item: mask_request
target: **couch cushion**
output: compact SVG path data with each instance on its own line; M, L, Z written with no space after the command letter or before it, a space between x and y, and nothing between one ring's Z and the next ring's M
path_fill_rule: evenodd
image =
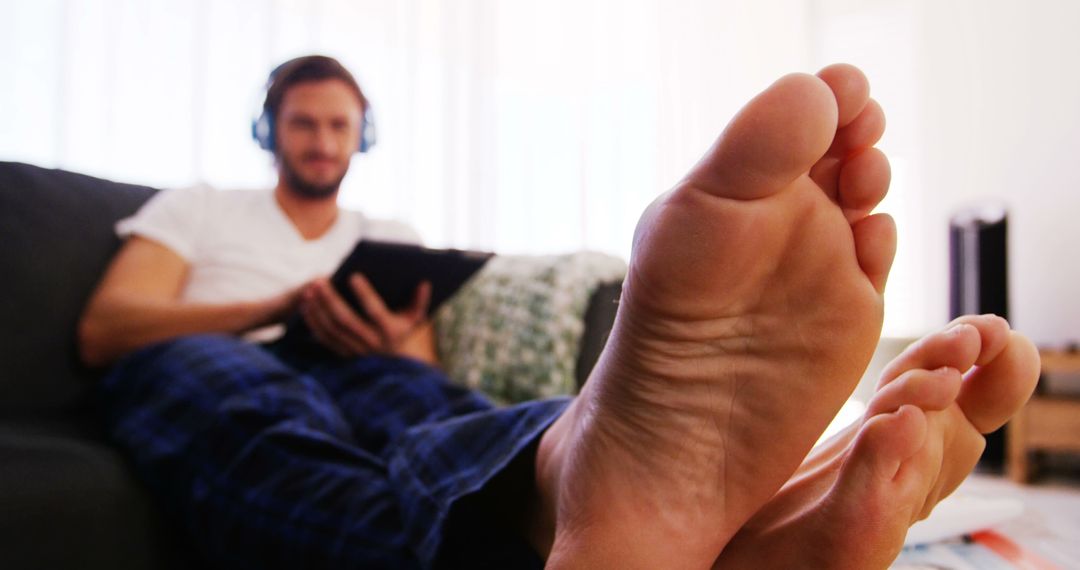
M7 277L0 280L0 385L0 413L71 409L84 403L94 374L78 365L74 330L82 308L119 242L113 231L113 222L134 212L155 190L147 187L122 184L74 173L9 162L0 162L0 266Z

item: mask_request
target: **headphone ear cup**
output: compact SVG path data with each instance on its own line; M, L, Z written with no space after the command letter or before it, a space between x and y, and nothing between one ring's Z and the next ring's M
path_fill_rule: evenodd
M275 149L273 118L264 110L252 123L252 138L259 144L260 148L273 152Z
M376 135L377 131L375 124L373 115L369 107L363 114L361 126L360 141L358 152L365 153L369 151L376 143L377 139Z

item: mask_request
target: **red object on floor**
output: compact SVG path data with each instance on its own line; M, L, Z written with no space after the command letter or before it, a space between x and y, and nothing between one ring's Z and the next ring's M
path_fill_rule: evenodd
M1060 567L1025 549L1008 538L994 531L980 531L970 536L973 541L991 550L1011 563L1017 568L1023 570L1061 570Z

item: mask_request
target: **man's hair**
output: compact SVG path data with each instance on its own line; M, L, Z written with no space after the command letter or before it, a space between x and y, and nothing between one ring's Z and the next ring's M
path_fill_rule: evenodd
M341 64L331 57L319 55L311 55L296 58L279 65L271 74L263 106L264 114L276 122L286 92L292 87L298 84L333 79L341 80L352 89L360 101L362 114L368 110L369 104L361 89L352 74Z

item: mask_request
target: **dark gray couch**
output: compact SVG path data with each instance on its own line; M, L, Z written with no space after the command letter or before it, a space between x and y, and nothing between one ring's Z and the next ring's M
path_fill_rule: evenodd
M0 264L4 276L0 281L0 569L106 569L199 567L180 533L161 517L154 503L136 479L125 457L109 443L96 418L93 387L97 374L78 364L74 332L81 310L119 242L113 231L113 222L132 213L156 191L152 188L113 182L75 173L0 161ZM579 383L583 382L600 352L614 315L619 284L610 284L594 293L586 317L586 333L577 367Z

